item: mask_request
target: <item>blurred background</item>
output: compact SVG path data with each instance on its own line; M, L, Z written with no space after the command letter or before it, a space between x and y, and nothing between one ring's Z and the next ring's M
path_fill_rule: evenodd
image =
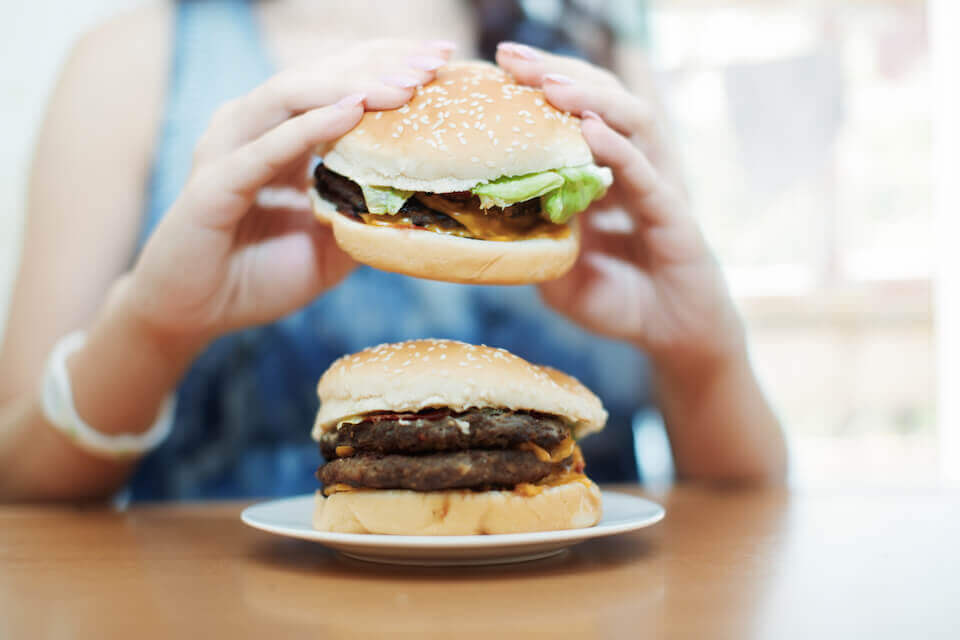
M809 1L709 0L569 1L583 11L606 16L615 44L612 63L628 84L636 82L645 56L654 66L702 223L725 268L750 332L754 361L787 429L792 452L792 482L799 486L931 486L958 481L960 456L951 389L953 316L949 274L953 251L944 240L954 227L945 216L957 202L950 167L958 154L935 144L939 136L954 133L959 105L937 92L937 78L960 78L960 4L952 0L859 0ZM100 20L142 3L138 0L4 2L4 19L0 24L0 70L6 87L0 97L0 217L0 332L17 259L26 178L33 138L61 61L77 36ZM547 23L555 18L561 0L529 0L523 9Z

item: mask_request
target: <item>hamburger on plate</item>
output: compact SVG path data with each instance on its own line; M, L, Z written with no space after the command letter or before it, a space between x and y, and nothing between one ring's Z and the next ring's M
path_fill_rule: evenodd
M322 531L411 535L460 535L514 533L590 527L602 517L600 489L584 474L584 462L576 440L603 428L608 415L597 397L572 377L551 368L532 364L504 350L447 340L417 340L376 346L338 360L322 375L317 389L321 404L312 434L327 461L316 473L324 488L318 492L313 527Z

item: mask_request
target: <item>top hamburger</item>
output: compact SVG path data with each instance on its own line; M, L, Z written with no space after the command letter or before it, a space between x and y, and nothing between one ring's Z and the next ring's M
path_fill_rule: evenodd
M418 89L410 102L398 110L366 113L357 127L324 150L322 163L315 170L315 189L311 191L318 218L332 225L337 243L355 259L378 268L424 278L468 283L517 284L543 281L561 276L573 265L579 251L579 237L575 216L604 194L613 180L609 169L596 166L580 130L579 119L552 107L539 90L516 84L506 72L488 63L468 62L441 67L434 81Z

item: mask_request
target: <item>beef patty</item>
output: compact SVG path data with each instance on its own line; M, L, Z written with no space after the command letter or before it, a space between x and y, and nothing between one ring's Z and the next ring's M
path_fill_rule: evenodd
M351 180L330 170L320 163L314 171L314 185L319 195L336 206L339 213L359 222L364 222L359 214L367 212L365 200L360 186ZM413 225L420 227L434 226L442 229L465 231L466 227L453 218L424 204L415 196L408 199L400 210L399 214L407 217ZM504 208L493 207L489 209L490 213L514 218L529 217L539 219L541 208L537 198ZM467 191L449 194L436 194L456 202L477 197Z
M567 468L570 459L558 463L542 462L533 453L522 450L470 450L413 456L360 453L351 457L332 460L317 471L317 478L326 486L341 483L356 487L380 489L405 489L417 491L434 491L448 489L487 489L513 486L519 483L536 482L553 472Z
M327 460L337 457L336 448L348 446L360 451L380 453L416 453L474 449L508 449L525 442L532 442L545 449L552 449L570 435L570 431L560 419L553 416L491 408L482 408L455 414L445 410L424 412L417 414L385 414L368 416L365 421L354 424L343 424L340 428L321 434L320 449Z

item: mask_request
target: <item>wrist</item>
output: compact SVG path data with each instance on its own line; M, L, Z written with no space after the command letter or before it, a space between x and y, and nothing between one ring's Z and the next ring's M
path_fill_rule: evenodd
M701 387L710 382L750 368L745 331L738 317L736 322L731 323L724 329L718 329L715 336L708 339L684 342L670 348L648 351L656 378L672 387Z
M73 387L73 402L78 415L95 430L106 434L141 433L154 423L161 407L195 357L208 341L206 337L159 331L138 313L130 295L131 280L125 275L111 289L101 313L87 333L86 342L66 362L67 372Z
M216 336L215 332L175 330L163 326L153 321L141 303L142 296L137 289L136 279L130 274L125 274L118 279L109 293L101 324L110 332L119 332L141 348L140 352L168 361L169 366L175 369L185 368ZM98 326L91 330L91 334L102 327Z

